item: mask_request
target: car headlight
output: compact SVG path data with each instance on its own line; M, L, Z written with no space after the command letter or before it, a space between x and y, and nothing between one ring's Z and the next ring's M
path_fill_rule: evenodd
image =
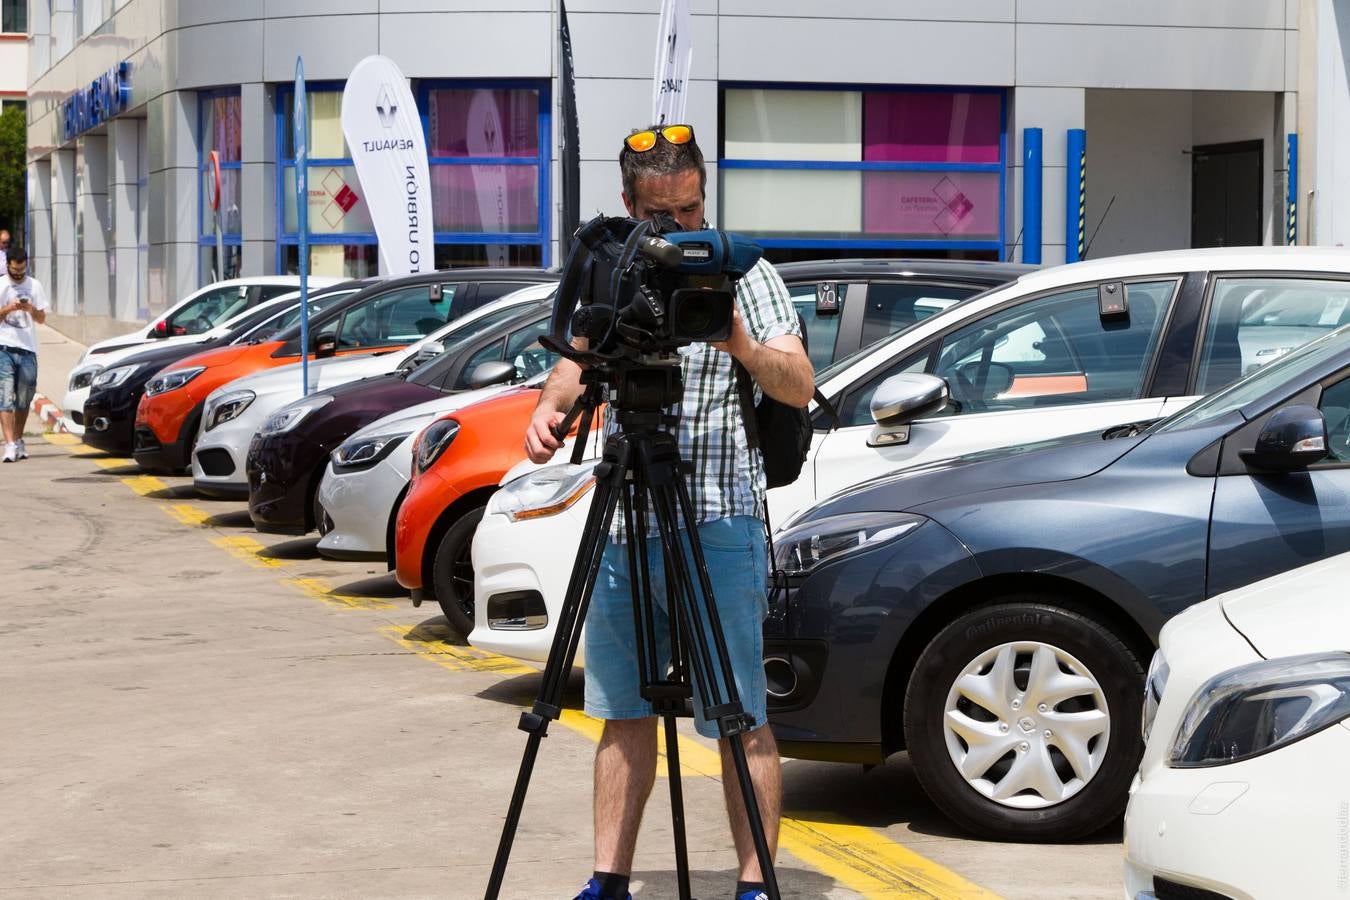
M158 374L149 380L146 385L145 396L151 397L180 388L205 371L205 367L199 366L169 371Z
M115 387L125 382L140 367L135 365L126 365L102 370L92 377L91 387L101 389Z
M333 396L324 394L293 403L272 414L257 431L258 436L267 436L285 433L293 429L309 415L332 401Z
M332 453L330 458L335 471L353 471L371 467L385 458L412 433L406 431L402 432L361 436L353 436L342 443Z
M884 512L868 512L833 516L811 521L789 528L774 538L775 565L788 576L804 576L821 564L859 550L873 548L909 533L927 520L923 517L911 514Z
M491 497L486 512L507 515L514 521L552 516L562 512L573 505L592 489L595 483L594 470L597 460L592 459L581 463L556 465L526 473L501 486Z
M81 367L70 374L68 390L79 390L91 387L95 378L104 368L100 365Z
M419 437L414 456L414 466L415 474L424 472L439 459L447 447L452 443L460 428L459 422L453 419L441 419L433 422L424 429Z
M1156 717L1161 699L1170 673L1170 669L1160 648L1153 656L1146 678L1142 717L1142 739L1147 742Z
M257 394L250 390L238 390L227 393L208 403L205 413L206 430L208 431L219 425L236 418L255 400Z
M1279 658L1233 668L1211 679L1199 688L1191 700L1166 762L1173 768L1219 766L1251 758L1297 741L1350 717L1350 653L1325 653Z

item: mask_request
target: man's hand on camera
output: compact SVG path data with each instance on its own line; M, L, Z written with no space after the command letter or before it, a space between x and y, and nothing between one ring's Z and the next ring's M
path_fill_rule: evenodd
M549 463L556 451L564 444L554 436L551 429L565 419L565 413L544 409L536 409L527 428L525 447L528 459L537 464Z
M727 341L715 342L710 344L717 349L730 354L743 363L758 344L751 338L745 328L739 309L733 309L733 318L730 335Z

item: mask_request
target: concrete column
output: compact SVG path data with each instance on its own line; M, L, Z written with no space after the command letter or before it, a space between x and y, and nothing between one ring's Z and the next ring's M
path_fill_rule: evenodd
M58 149L51 154L51 195L52 235L52 270L50 290L54 309L60 315L76 315L81 305L78 290L78 249L76 245L76 162L74 149Z
M197 151L197 100L195 92L179 91L161 95L148 103L149 170L149 314L155 316L204 283L199 276L198 232L200 212L198 190Z
M1021 232L1023 128L1038 127L1043 128L1042 261L1045 265L1061 264L1065 261L1066 142L1068 129L1086 127L1085 92L1082 88L1050 88L1027 87L1013 89L1010 120L1012 145L1008 169L1010 191L1007 205L1009 250ZM1091 189L1091 134L1088 138L1088 184ZM1021 261L1020 245L1015 253L1005 253L1012 261Z
M28 178L29 231L26 236L30 255L30 273L51 293L54 287L52 280L53 269L52 260L53 237L52 232L53 223L51 205L52 187L51 164L50 159L41 159L27 166Z
M275 91L264 84L244 84L241 89L242 143L241 150L241 190L242 274L246 276L272 274L276 271L276 144Z
M140 200L139 177L141 166L140 132L145 120L119 119L110 123L108 129L108 192L112 215L112 232L108 256L113 260L112 295L112 317L128 321L140 321L141 291L138 224Z
M82 311L85 317L110 318L112 314L110 284L112 275L109 254L112 221L108 201L108 140L106 135L89 134L77 140L77 155L80 169L76 201L80 239L79 256Z

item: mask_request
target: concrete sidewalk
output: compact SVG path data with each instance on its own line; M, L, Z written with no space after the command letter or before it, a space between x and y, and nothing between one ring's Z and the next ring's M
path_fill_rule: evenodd
M64 417L65 411L58 409L65 395L68 376L86 349L85 345L78 343L47 325L37 325L38 349L38 380L37 391L25 429L25 434L39 434L45 431L58 430L58 424ZM48 407L44 414L43 406Z

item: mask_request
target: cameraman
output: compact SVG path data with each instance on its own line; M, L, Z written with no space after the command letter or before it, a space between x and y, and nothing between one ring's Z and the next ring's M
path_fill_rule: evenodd
M0 428L3 432L4 443L2 461L8 463L27 458L23 435L37 380L37 342L35 324L45 322L48 303L45 292L38 281L27 274L27 254L21 246L9 251L6 262L7 276L0 284Z
M708 570L716 575L715 598L741 703L756 725L742 737L770 852L776 852L781 789L777 744L766 724L766 693L762 662L762 623L767 611L767 565L764 518L765 481L761 456L748 448L732 360L739 361L763 390L784 403L805 407L814 393L813 371L801 340L798 320L784 283L763 258L737 284L733 327L728 341L681 348L684 395L679 410L678 440L682 459L694 466L689 485ZM655 718L640 694L627 556L611 534L592 596L586 628L585 712L605 722L594 771L595 873L577 900L625 900L641 814L654 783L657 759ZM630 134L620 152L623 203L635 220L670 215L687 231L707 228L704 213L706 173L702 154L688 125L657 126ZM564 358L555 365L527 430L524 447L532 462L546 463L562 444L551 433L582 392L579 365ZM720 740L724 793L739 863L738 900L761 897L763 882L727 741ZM664 582L659 551L652 556L651 588L658 618L664 626ZM697 717L699 733L716 738L717 728Z

